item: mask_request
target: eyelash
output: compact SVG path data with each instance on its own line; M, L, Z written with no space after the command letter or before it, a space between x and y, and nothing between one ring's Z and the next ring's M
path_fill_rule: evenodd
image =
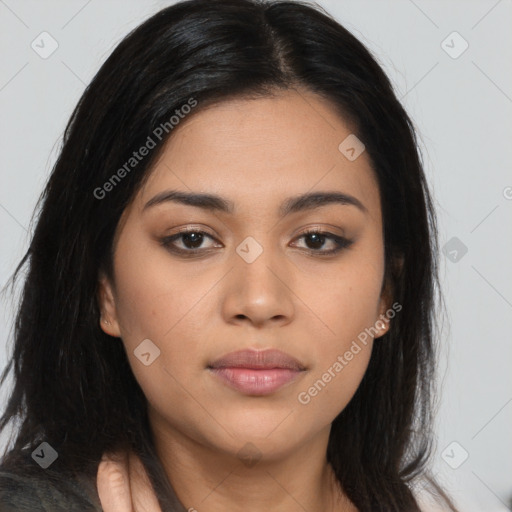
M322 251L311 249L305 249L305 251L318 256L329 256L340 252L345 249L349 248L353 243L354 241L328 232L315 229L308 229L296 238L298 239L313 234L321 236L334 241L338 246L337 248L326 251ZM191 233L205 235L214 240L216 239L206 232L196 229L190 229L186 230L183 230L171 236L165 237L160 240L161 245L176 254L182 255L186 257L191 257L205 251L205 249L181 249L172 245L175 240L183 236Z

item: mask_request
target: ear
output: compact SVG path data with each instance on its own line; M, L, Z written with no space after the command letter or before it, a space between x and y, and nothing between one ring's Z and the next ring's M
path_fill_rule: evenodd
M379 315L375 322L374 327L378 330L374 337L376 339L382 336L389 330L389 326L390 320L386 314L386 312L390 307L392 302L392 298L390 292L390 287L388 283L386 283L381 294L379 302Z
M387 273L382 287L381 296L379 302L379 316L376 320L375 326L378 331L374 338L378 338L387 333L390 327L391 318L385 313L392 307L394 292L394 278L399 276L402 270L404 260L402 256L394 259L392 271Z
M99 279L98 298L98 303L101 314L99 319L100 327L106 334L115 337L119 337L121 335L118 322L114 296L113 287L109 279L102 273L100 273Z

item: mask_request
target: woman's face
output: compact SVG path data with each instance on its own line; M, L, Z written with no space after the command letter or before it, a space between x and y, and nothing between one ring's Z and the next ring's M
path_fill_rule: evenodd
M151 423L160 436L180 436L233 457L250 441L264 458L279 457L320 436L328 436L331 423L351 400L367 368L374 339L364 330L376 326L378 337L386 332L380 321L390 304L381 293L385 270L379 193L367 153L354 143L350 128L336 115L330 105L313 93L290 91L271 98L223 102L183 119L172 135L146 185L124 213L118 228L114 260L114 284L101 277L100 300L104 318L112 324L101 323L103 331L122 339L133 372L147 398ZM243 349L279 349L299 361L304 371L228 370L217 373L208 367L222 356ZM152 199L170 191L219 196L220 200L203 202L201 207L170 199L148 204ZM320 199L290 203L303 194L348 194L363 206ZM258 392L249 384L255 379L273 384L281 377L286 383L279 387L264 387ZM250 382L237 389L218 375ZM194 233L176 237L165 246L160 243L184 229ZM326 254L339 247L343 237L352 243L337 252ZM310 228L333 236L305 235ZM225 210L216 206L227 203L230 207Z

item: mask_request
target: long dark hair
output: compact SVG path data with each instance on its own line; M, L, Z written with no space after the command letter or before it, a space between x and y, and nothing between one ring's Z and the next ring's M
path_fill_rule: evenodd
M4 467L13 466L45 440L58 452L57 469L94 475L103 453L129 448L139 455L148 470L164 510L172 510L169 485L155 450L147 418L146 399L132 372L122 344L105 334L99 327L98 276L101 270L112 280L112 240L121 215L150 174L163 143L173 134L169 119L186 104L196 103L194 111L224 99L271 96L274 91L298 88L311 91L327 99L365 145L379 184L384 227L386 276L393 288L393 300L403 306L384 335L374 346L368 369L353 399L332 423L327 456L341 486L360 511L420 511L413 489L420 478L455 511L454 507L427 467L432 450L432 412L435 405L436 305L442 302L438 274L437 223L422 164L413 123L397 99L389 80L365 46L318 6L296 1L232 0L189 0L164 8L127 35L108 58L81 97L64 132L62 150L36 208L39 214L30 246L11 278L11 286L26 263L28 269L15 321L13 354L1 377L2 384L12 368L15 385L0 423L0 433L12 419L19 423L14 443L3 455ZM127 171L126 162L151 136L157 147ZM123 167L122 179L111 179Z

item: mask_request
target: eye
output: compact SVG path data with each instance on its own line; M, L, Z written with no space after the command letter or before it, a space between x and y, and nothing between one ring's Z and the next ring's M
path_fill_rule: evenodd
M310 245L306 249L308 252L320 255L331 255L337 253L353 244L353 241L343 237L327 232L315 229L311 229L301 235L296 239L300 239L304 238L306 245ZM331 249L325 250L318 250L325 246L326 239L331 242Z
M171 251L180 254L189 255L193 255L199 252L205 252L205 249L201 247L205 239L215 240L214 237L203 231L195 229L185 229L173 235L161 239L160 243ZM179 241L182 243L182 247L178 247L174 242Z
M170 251L187 257L197 255L201 253L209 252L213 247L204 247L204 241L207 239L217 241L213 236L204 231L196 229L185 229L173 235L161 239L160 243ZM295 239L299 240L304 238L306 245L304 249L308 252L319 256L332 255L352 245L353 241L329 232L322 231L315 229L310 229ZM327 240L331 243L332 248L327 250L321 250L325 245ZM181 248L176 244L177 240L182 244Z

